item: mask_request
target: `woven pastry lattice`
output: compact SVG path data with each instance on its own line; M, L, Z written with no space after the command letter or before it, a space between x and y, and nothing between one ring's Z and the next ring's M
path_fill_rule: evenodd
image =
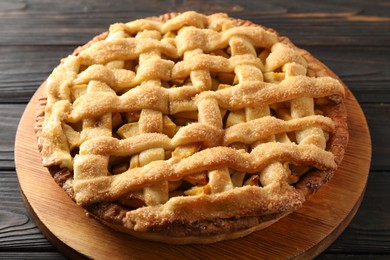
M344 87L335 79L322 75L320 70L308 63L299 51L270 30L218 14L206 16L191 11L166 20L144 19L122 24L113 24L105 36L64 59L47 80L47 100L45 104L45 115L39 140L44 166L56 165L73 171L73 178L68 179L65 185L73 189L75 202L84 206L94 203L114 201L128 207L124 221L135 230L146 230L152 221L174 219L192 220L221 218L276 213L290 210L300 205L306 199L294 186L304 174L313 169L332 171L337 167L332 153L326 150L327 139L335 130L333 121L322 113L320 106L344 97Z

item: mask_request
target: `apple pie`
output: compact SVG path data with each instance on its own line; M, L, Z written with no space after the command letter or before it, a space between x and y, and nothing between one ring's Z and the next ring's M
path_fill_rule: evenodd
M209 243L241 237L268 226L297 209L315 192L332 177L342 160L348 140L348 132L344 102L345 86L335 74L306 51L298 48L287 38L278 35L274 30L223 14L205 15L191 11L182 13L175 13L111 25L109 31L102 33L61 61L44 84L45 93L39 101L35 128L43 165L48 168L54 179L76 203L85 209L88 215L115 229L142 238L176 244Z

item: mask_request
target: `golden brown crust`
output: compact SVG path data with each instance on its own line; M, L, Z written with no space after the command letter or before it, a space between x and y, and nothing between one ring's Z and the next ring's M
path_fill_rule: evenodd
M205 111L204 119L211 125L219 123L208 111L216 104L225 109L236 109L261 102L268 104L276 103L274 99L260 100L265 96L276 95L276 100L283 101L284 96L301 100L304 94L298 94L304 84L320 84L330 86L325 88L311 89L307 88L304 93L317 97L332 95L335 103L329 102L320 106L324 117L332 119L331 124L319 117L313 116L310 122L315 122L324 129L332 133L327 143L327 149L334 157L319 161L312 154L322 154L320 158L325 158L329 155L312 145L298 147L292 144L284 144L284 150L274 149L267 162L267 157L257 160L269 148L265 146L253 149L251 158L228 149L217 151L225 155L209 162L214 168L230 165L237 171L261 171L273 160L277 158L282 161L314 165L322 170L313 170L306 173L293 188L286 184L275 183L260 190L248 186L240 189L240 197L235 194L237 190L231 190L215 197L205 195L188 197L183 200L170 199L164 207L145 207L134 210L115 202L122 194L159 181L153 169L165 169L166 176L160 175L161 180L174 180L191 174L185 159L156 162L132 171L132 176L147 176L139 180L123 175L117 175L112 178L101 177L92 183L80 181L74 186L72 182L74 177L71 170L50 166L55 181L66 190L68 194L80 204L84 204L90 215L116 229L140 237L170 243L207 243L239 237L268 226L299 207L307 197L329 180L337 167L341 163L348 140L348 130L346 122L346 112L342 99L345 90L334 81L325 78L311 81L301 80L298 75L285 81L285 90L281 82L273 91L265 90L262 95L249 83L242 88L243 92L238 94L231 89L199 95L195 100L198 109ZM261 45L267 49L274 45L275 63L268 62L265 69L269 71L276 70L287 58L296 61L286 73L293 73L301 68L299 64L305 66L317 76L329 76L341 82L334 73L307 52L296 47L287 38L278 36L274 30L245 21L229 18L234 25L247 26L259 28L276 35L278 40L296 52L290 52L281 45L276 46L273 39L262 36ZM117 142L111 138L99 140L110 144L111 152L99 150L100 145L84 143L80 149L91 153L94 157L84 158L88 160L94 159L91 164L80 157L76 172L83 168L91 168L104 154L129 154L129 150L137 150L137 142ZM108 94L99 101L101 112L96 112L96 107L87 108L75 105L70 119L76 122L81 118L99 114L103 115L107 108L120 110L129 103L135 104L140 93L134 93L134 98L128 95L122 100ZM86 65L95 62L106 63L100 56L95 56L91 48L104 48L103 41L110 35L106 32L96 37L87 44L76 49L73 55L81 55ZM217 131L215 127L207 128L207 135L196 137L207 146L211 146L218 140L225 140L226 145L242 141L232 126L227 132ZM175 27L188 23L201 25L205 18L201 15L192 13L181 16L175 12L148 19L165 23L175 17L181 17L174 23L166 23L165 28ZM158 143L160 147L176 147L187 139L184 129L171 139L154 134L149 134L143 139L139 139L138 143ZM200 55L187 62L183 61L180 66L171 67L168 63L161 64L162 68L172 69L172 73L185 78L187 71L202 69L204 61ZM290 127L291 131L299 131L308 121L298 118L282 122L264 117L256 120L275 125L272 129ZM42 134L42 128L47 102L46 97L39 101L36 128L39 150L44 149L41 140L46 141ZM200 152L189 157L194 169L207 168L208 160L214 152ZM226 61L218 58L212 68L218 71L240 64L240 59ZM103 67L93 67L99 71L90 70L77 79L78 84L83 84L99 73L106 73ZM161 99L150 103L150 108L168 113ZM110 85L120 89L124 81L118 80L118 75L112 75ZM248 125L247 135L259 140L258 132ZM226 18L223 14L215 14L215 28L219 28L221 17ZM158 124L150 128L140 128L145 132L159 132ZM133 43L118 42L120 48L133 48ZM131 75L126 75L127 83L131 79L137 85L140 80ZM181 112L179 107L173 102L169 109L176 112ZM49 165L59 165L60 163L50 158L44 164ZM172 54L172 50L164 46L160 46L160 51ZM229 210L221 215L219 208L229 206ZM245 103L241 102L253 96L260 98ZM149 119L157 118L153 113L144 116ZM180 163L186 168L185 172L176 169L180 168ZM278 48L286 54L278 57ZM159 96L163 98L167 91L162 91ZM256 168L247 167L252 161ZM163 208L173 208L175 211L167 211ZM87 185L89 189L88 193L83 193ZM263 132L261 138L266 138L267 134ZM208 212L207 217L202 216L204 211ZM173 95L186 94L179 91ZM192 124L193 129L198 129L196 124ZM252 198L257 198L255 206ZM237 199L235 203L225 203ZM218 103L209 102L211 98ZM243 131L243 128L238 128L237 132ZM125 30L132 31L131 26ZM224 174L217 171L216 175ZM250 33L244 34L250 38ZM321 145L321 139L316 144ZM297 149L303 152L296 153ZM142 95L148 95L145 91ZM110 188L106 188L109 182Z

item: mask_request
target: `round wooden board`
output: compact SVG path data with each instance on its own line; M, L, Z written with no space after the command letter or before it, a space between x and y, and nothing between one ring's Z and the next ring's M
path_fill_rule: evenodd
M292 258L305 259L314 257L323 251L332 243L351 221L361 202L365 190L371 159L371 143L369 131L364 115L358 103L351 93L347 91L346 104L348 112L348 122L350 130L350 140L343 162L330 182L323 187L305 203L302 208L282 219L268 228L239 239L227 241L206 245L170 245L142 240L111 230L93 219L87 217L83 209L76 205L54 181L46 168L42 167L33 128L37 99L42 94L42 86L31 99L21 119L16 136L15 149L15 160L21 191L31 215L45 236L65 255L73 259L86 257L100 259L120 259L124 257L135 259L164 258L198 258L235 257L267 259L282 258Z

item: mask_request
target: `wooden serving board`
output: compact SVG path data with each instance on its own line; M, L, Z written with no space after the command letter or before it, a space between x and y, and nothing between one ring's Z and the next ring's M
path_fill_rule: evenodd
M234 258L238 257L263 259L288 258L306 259L314 257L323 251L334 241L350 222L359 207L365 190L371 159L371 143L369 131L365 117L358 103L348 90L346 101L350 134L350 140L343 162L330 182L323 187L305 203L302 208L282 219L270 227L252 234L243 238L206 245L170 245L142 240L111 230L93 219L87 217L83 209L76 205L58 185L53 180L46 168L42 167L33 128L37 100L42 92L42 86L35 94L27 106L19 124L15 144L15 162L21 190L26 205L32 217L45 236L65 255L71 258L117 259L130 258L134 259L167 258L211 258L222 257Z

